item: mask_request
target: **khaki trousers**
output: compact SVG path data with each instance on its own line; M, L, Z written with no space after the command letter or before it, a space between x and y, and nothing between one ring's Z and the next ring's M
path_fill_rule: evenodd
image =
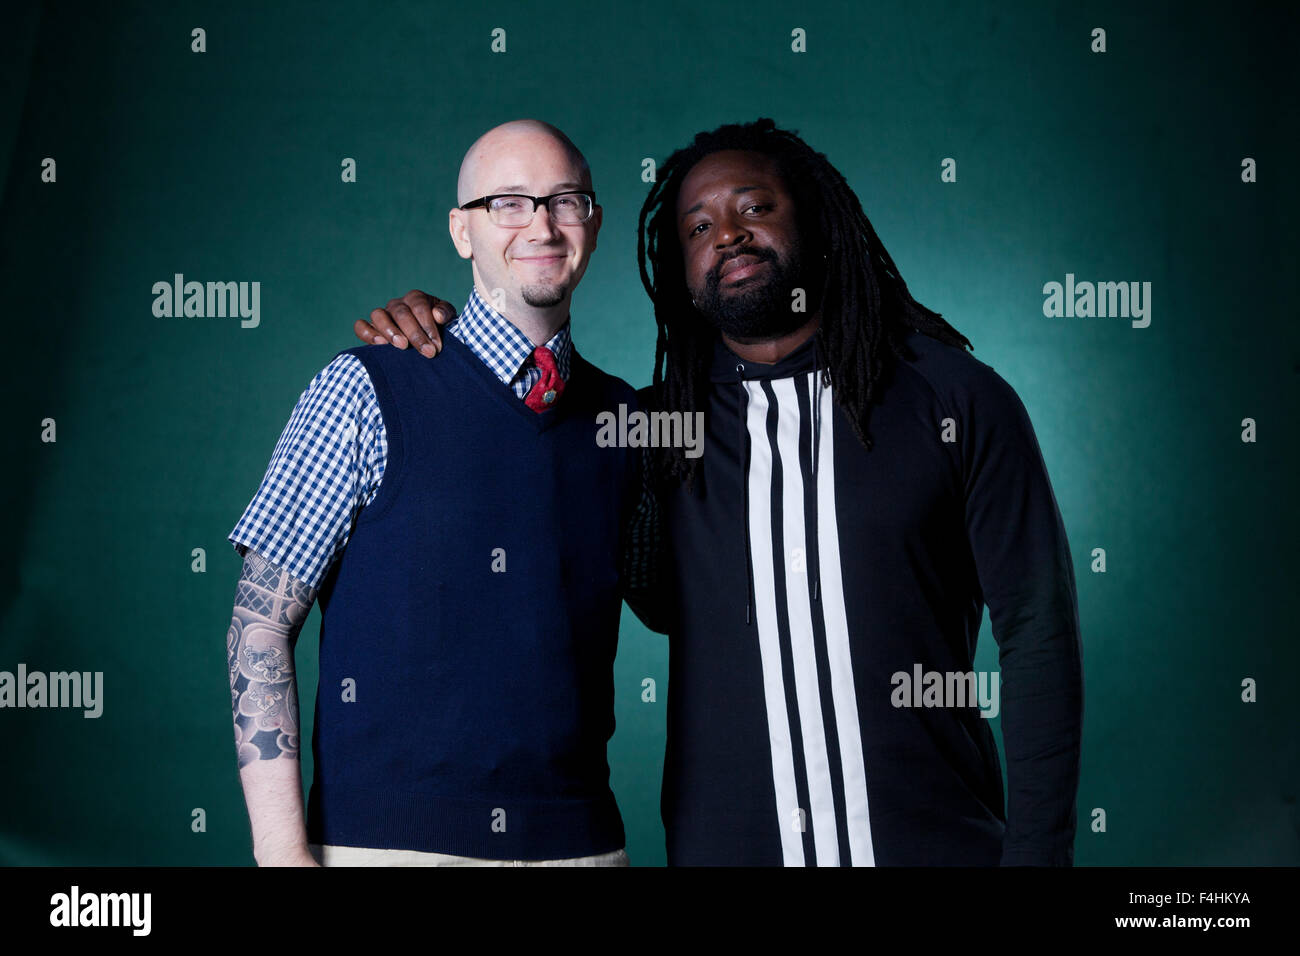
M429 852L393 849L381 849L309 844L311 855L323 866L350 866L355 867L378 866L502 866L550 867L559 866L630 866L629 859L624 849L591 856L553 860L502 860L484 859Z

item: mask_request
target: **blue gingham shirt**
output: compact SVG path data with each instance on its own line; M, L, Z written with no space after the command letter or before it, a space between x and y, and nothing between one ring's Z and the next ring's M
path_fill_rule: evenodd
M383 478L387 457L387 440L381 411L369 375L356 356L339 355L315 377L302 394L276 446L259 489L228 538L242 556L249 548L311 587L318 589L336 556L348 542L357 513L374 498ZM543 372L530 360L534 347L524 334L479 296L473 289L465 308L443 332L455 335L523 400ZM568 321L545 345L555 354L560 378L569 379L573 351Z

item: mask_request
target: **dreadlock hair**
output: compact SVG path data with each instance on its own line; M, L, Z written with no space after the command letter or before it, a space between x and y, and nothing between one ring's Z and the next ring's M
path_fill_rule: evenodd
M723 150L749 151L772 157L795 201L803 263L818 289L807 289L808 301L821 304L821 320L814 337L819 369L864 447L873 447L867 428L870 408L896 359L906 356L903 338L910 328L949 344L969 350L971 343L938 314L916 302L870 223L856 194L823 154L815 151L792 131L779 129L771 119L761 118L752 123L723 125L713 131L698 133L691 144L674 152L659 168L656 181L641 210L638 225L638 257L642 281L653 302L658 331L652 388L658 409L694 414L706 401L715 330L693 306L686 283L676 209L681 186L688 173L704 157ZM698 458L686 458L684 449L659 449L655 468L659 481L695 484Z

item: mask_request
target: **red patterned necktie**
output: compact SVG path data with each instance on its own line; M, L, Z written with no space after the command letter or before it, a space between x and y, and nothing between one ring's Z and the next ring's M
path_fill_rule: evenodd
M553 407L564 390L565 384L559 373L554 354L544 346L539 346L534 349L532 356L535 364L542 372L541 378L537 381L525 397L525 404L531 409L539 413Z

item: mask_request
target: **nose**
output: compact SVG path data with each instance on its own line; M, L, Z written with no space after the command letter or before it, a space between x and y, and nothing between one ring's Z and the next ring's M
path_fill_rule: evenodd
M541 241L551 240L559 237L561 233L551 217L547 205L544 203L537 205L532 222L524 230L526 238Z
M715 227L715 247L720 249L728 247L740 242L746 242L752 240L752 235L743 219L737 216L734 212L728 211L720 216Z

